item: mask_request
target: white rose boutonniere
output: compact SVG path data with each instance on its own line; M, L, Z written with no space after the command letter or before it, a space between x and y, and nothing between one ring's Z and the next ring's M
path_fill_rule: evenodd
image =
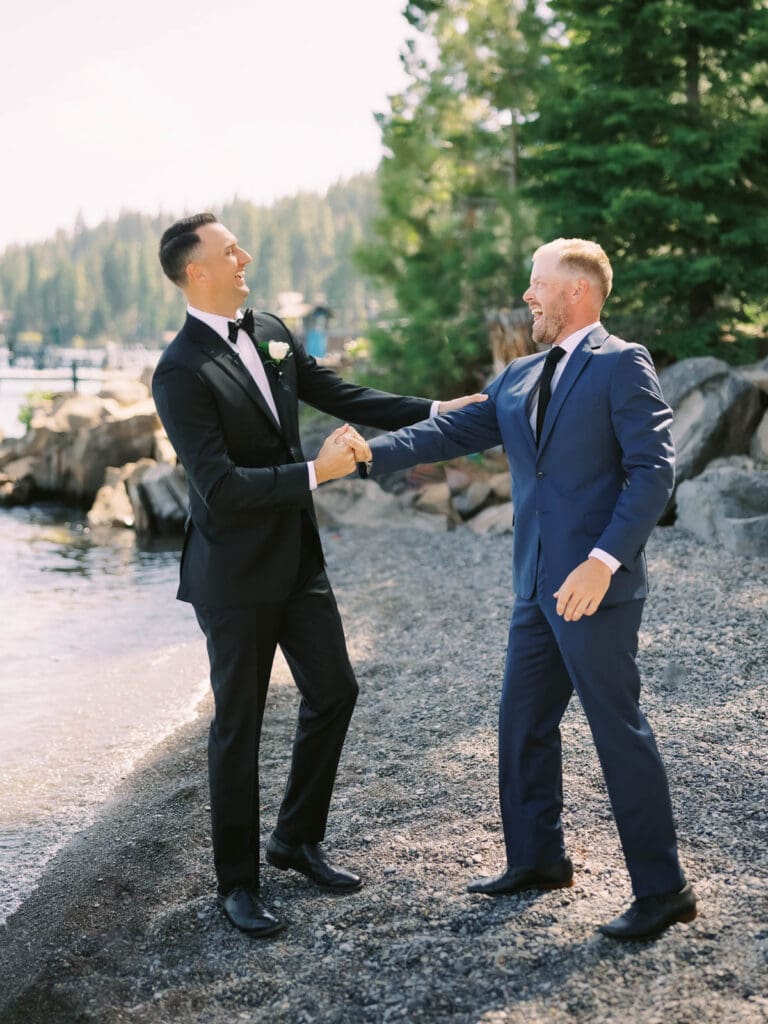
M286 342L271 340L267 343L269 357L279 363L288 355L291 346Z
M291 355L291 347L289 343L282 341L271 340L264 342L259 342L259 347L267 358L264 361L266 365L271 365L275 367L280 375L283 361Z

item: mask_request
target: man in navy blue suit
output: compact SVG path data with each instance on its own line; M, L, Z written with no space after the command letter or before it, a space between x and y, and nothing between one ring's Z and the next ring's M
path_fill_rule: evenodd
M509 459L515 517L513 548L514 602L500 710L499 753L500 800L508 865L499 876L475 880L468 891L492 896L572 885L573 867L565 852L561 821L562 799L560 721L574 689L584 709L600 759L635 898L628 911L599 930L615 939L647 939L675 923L694 919L697 903L679 863L667 778L650 727L639 706L640 679L635 660L647 583L644 547L671 494L675 472L670 413L646 348L615 338L600 324L600 312L613 284L611 264L599 244L579 239L557 239L535 252L530 285L524 296L533 316L533 339L550 346L549 351L517 359L486 388L488 400L372 440L369 471L375 475L417 463L447 459L503 444Z

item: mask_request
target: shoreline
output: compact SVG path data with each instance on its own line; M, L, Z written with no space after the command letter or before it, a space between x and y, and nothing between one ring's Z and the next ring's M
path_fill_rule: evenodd
M56 852L99 814L102 806L148 751L183 723L194 718L196 706L208 691L203 639L195 634L191 612L173 600L179 570L176 550L145 554L127 532L89 532L82 518L57 502L28 509L0 510L0 541L7 582L3 604L3 665L0 700L4 712L0 724L0 788L4 794L0 817L0 922L5 920L29 893Z
M279 1024L377 1024L396 1020L424 1024L502 1024L622 1021L721 1024L768 1021L768 813L765 808L767 563L709 550L678 528L657 529L648 548L652 590L640 635L644 701L669 772L684 864L700 898L700 916L690 926L676 926L655 943L623 947L595 935L595 926L622 910L631 895L594 752L581 710L572 702L563 724L566 840L576 868L574 889L493 900L465 894L468 878L498 869L502 857L495 782L496 712L509 613L509 539L478 538L465 529L444 534L352 528L324 534L325 551L362 690L341 765L326 846L331 855L363 872L366 886L351 897L327 897L297 874L265 869L263 894L289 926L272 941L254 941L229 927L215 904L208 826L205 738L209 700L199 705L197 718L170 735L141 761L91 825L51 860L37 889L0 930L0 1017L4 1024L73 1024L77 1021L213 1024L243 1020ZM279 666L270 691L262 744L263 840L270 831L285 782L297 700L284 667Z
M181 716L167 721L154 737L140 748L135 748L118 770L122 773L118 780L110 782L106 780L102 783L105 788L101 795L92 794L82 799L80 803L60 825L62 833L55 839L51 838L33 852L26 853L24 885L18 890L7 895L3 891L3 905L8 904L12 908L7 911L0 909L0 935L11 917L33 896L51 864L70 844L77 843L101 818L119 797L128 780L141 770L142 763L150 759L187 726L198 721L208 701L208 695L197 695L191 700ZM51 832L51 826L46 822L36 824L41 833ZM23 831L26 826L20 823L16 826L16 832ZM79 819L73 817L76 809Z

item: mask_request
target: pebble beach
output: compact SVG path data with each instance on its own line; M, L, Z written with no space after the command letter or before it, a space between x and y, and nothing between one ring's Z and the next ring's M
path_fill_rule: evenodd
M573 700L563 723L566 843L576 870L573 889L490 900L464 891L470 878L502 869L503 852L496 791L496 718L511 601L511 538L473 535L466 527L444 533L357 527L324 532L325 549L361 691L341 766L326 844L330 856L362 873L366 885L355 895L330 898L297 874L264 868L263 897L288 924L273 940L253 940L229 927L216 905L209 843L205 743L210 706L204 701L196 718L152 750L91 825L56 855L35 891L0 930L0 1020L5 1024L172 1024L231 1024L242 1021L276 1024L567 1024L758 1024L768 1017L768 564L706 547L679 528L656 528L647 549L652 588L639 638L644 704L668 770L684 866L699 898L699 917L650 943L617 945L594 929L624 909L631 894L596 755L582 711ZM266 840L283 792L298 700L286 667L279 662L272 682L262 741L263 829Z

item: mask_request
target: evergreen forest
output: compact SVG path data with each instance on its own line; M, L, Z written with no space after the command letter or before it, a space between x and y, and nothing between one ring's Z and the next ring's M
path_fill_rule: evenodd
M488 314L520 305L535 246L556 236L593 238L604 246L614 264L615 286L604 315L610 330L647 345L660 365L698 354L744 363L766 352L768 327L768 0L408 0L403 9L405 87L378 116L384 153L377 173L337 184L323 196L302 194L263 208L237 200L216 211L255 257L249 275L252 305L274 309L278 291L301 291L309 301L322 292L344 330L370 335L377 374L400 391L446 395L475 387L489 372ZM127 213L114 222L62 232L44 244L12 247L0 256L0 301L8 338L34 330L50 340L156 340L179 323L182 300L159 273L155 248L168 219Z

